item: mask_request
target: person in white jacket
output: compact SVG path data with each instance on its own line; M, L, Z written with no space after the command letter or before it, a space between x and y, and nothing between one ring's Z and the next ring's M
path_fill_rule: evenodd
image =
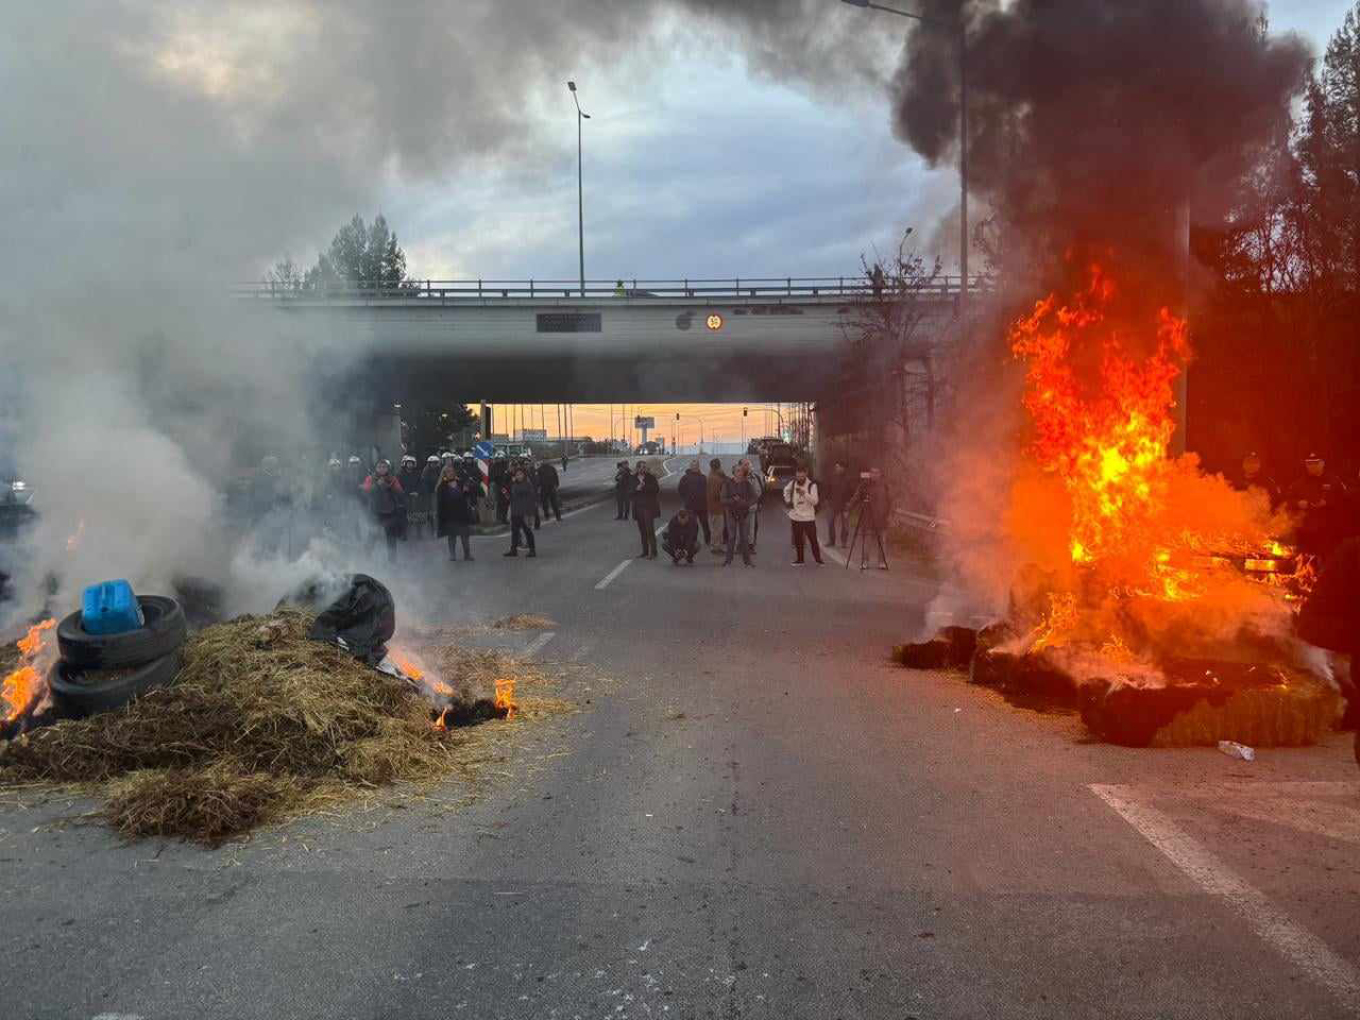
M823 562L816 529L816 513L819 500L818 483L809 479L805 466L798 466L795 477L783 490L784 501L792 527L792 534L796 555L793 565L803 565L805 540L810 543L814 561L820 566Z

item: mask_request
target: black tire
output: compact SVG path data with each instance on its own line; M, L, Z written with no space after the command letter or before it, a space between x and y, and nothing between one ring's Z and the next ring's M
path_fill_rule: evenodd
M63 618L56 629L61 658L70 666L85 669L122 669L150 663L178 650L187 638L187 625L183 609L175 599L159 596L137 596L145 621L143 628L112 635L90 635L83 630L80 611Z
M120 707L147 691L170 685L176 679L182 664L182 649L177 649L169 654L133 669L103 670L82 670L60 660L50 670L48 680L55 707L60 715L67 718L81 718Z

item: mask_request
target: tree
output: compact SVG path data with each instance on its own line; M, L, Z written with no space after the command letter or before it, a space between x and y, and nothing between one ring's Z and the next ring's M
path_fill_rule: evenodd
M413 411L408 411L405 418L407 451L419 457L426 457L444 448L469 447L479 425L479 416L464 403L438 407L422 407Z
M319 254L316 265L306 273L305 282L308 287L322 287L340 285L388 290L404 290L410 286L406 274L406 258L395 233L391 231L384 217L380 213L369 226L357 213L349 223L340 228L326 251Z
M931 261L909 245L913 232L909 227L891 259L861 260L866 286L854 300L844 322L836 400L819 402L819 415L827 434L860 435L866 439L868 454L884 468L898 493L907 493L918 434L930 430L950 379L938 371L934 330L924 328L931 311L925 295L936 286L942 269L938 257Z

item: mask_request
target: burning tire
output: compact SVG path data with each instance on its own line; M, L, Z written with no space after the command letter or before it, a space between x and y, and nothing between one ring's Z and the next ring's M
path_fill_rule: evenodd
M123 669L143 666L177 652L187 638L187 624L183 610L175 599L159 596L137 596L146 623L140 629L112 635L92 635L85 632L78 611L62 619L57 628L58 645L62 660L73 669Z
M61 715L70 718L80 718L120 707L147 691L170 685L179 673L183 658L182 649L177 647L170 653L135 668L82 669L60 659L53 666L47 678L54 703Z

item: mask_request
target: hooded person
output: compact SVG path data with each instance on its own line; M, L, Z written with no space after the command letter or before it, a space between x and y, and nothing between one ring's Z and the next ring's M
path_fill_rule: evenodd
M721 459L713 458L710 462L710 469L706 479L707 491L707 513L714 523L723 522L722 546L726 547L728 536L723 493L728 477L722 468ZM714 554L718 554L721 550L717 544L710 542Z
M683 558L687 564L692 565L699 548L699 537L698 517L686 507L682 506L679 510L669 521L663 534L663 548L671 557L674 565L678 565Z
M432 503L438 537L446 537L450 561L457 561L456 544L461 541L464 561L474 560L470 548L471 529L475 519L473 499L459 476L458 470L452 463L443 467L433 495Z
M381 458L375 465L373 474L365 478L361 489L367 498L370 514L381 530L386 542L389 560L394 556L397 540L404 536L405 524L406 500L400 482L392 472L390 462Z
M695 459L687 467L676 487L683 505L694 519L696 524L702 529L704 545L711 545L712 539L708 515L708 483L701 469L699 460Z

